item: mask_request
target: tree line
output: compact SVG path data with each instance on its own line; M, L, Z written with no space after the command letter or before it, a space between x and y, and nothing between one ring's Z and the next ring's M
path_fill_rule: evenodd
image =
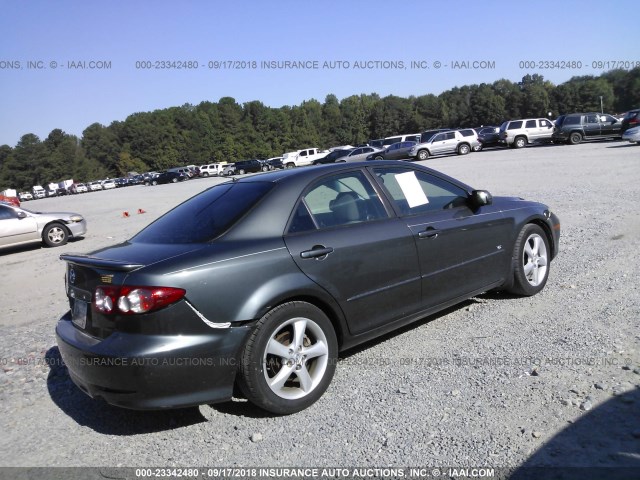
M430 94L405 98L392 95L382 98L376 93L350 96L341 100L331 93L322 103L312 98L295 106L269 107L256 100L239 105L232 97L225 97L216 102L204 101L198 105L189 105L133 114L122 121L115 121L108 126L95 123L87 127L79 138L55 128L43 141L31 132L22 136L16 146L0 145L0 188L30 189L34 185L71 178L82 181L125 175L131 171L160 170L176 166L279 156L284 152L312 146L327 147L347 144L356 145L375 139L402 133L415 133L437 127L454 128L499 125L506 119L556 116L560 114L582 111L600 111L601 101L604 112L621 113L640 106L640 67L632 70L613 70L597 76L579 76L557 86L537 74L525 75L519 83L501 78L493 83L456 87L437 95Z

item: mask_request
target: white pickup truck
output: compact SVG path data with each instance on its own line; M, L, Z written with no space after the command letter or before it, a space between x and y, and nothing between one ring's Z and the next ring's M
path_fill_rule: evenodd
M326 150L321 150L317 148L308 148L302 150L286 153L283 155L282 162L285 168L291 168L312 165L315 161L324 157L330 152Z

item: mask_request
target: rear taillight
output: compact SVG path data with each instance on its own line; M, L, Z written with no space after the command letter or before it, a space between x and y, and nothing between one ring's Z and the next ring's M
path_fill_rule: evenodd
M168 287L138 286L124 286L120 287L110 286L100 286L96 288L94 298L94 308L101 313L108 314L114 313L131 314L145 313L160 309L172 304L183 298L186 292L184 289Z

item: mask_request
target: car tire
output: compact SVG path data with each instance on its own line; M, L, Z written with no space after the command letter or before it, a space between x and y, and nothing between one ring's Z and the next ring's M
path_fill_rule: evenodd
M579 144L582 140L582 135L578 132L574 132L570 134L568 141L568 143L572 145Z
M46 246L51 247L61 246L66 244L68 240L68 231L62 224L58 223L54 223L47 225L43 231L42 238Z
M287 169L295 168L295 164L290 162L291 163L287 163L286 166Z
M536 294L542 290L546 284L548 277L551 258L551 251L548 238L546 234L540 226L533 224L527 224L520 232L515 243L512 261L513 285L509 288L509 292L515 294L525 296L531 296Z
M239 175L243 175L245 174L245 170L244 169L240 169L239 171L238 169L238 173Z
M373 158L376 160L384 160L384 157L379 155L378 155Z
M207 172L205 172L201 174L203 175L201 176L205 177L209 177L209 173Z
M483 147L481 143L480 145L475 146L472 148L473 152L477 152L481 151Z
M251 402L263 409L279 415L291 414L307 408L319 399L329 386L336 368L338 349L336 334L329 318L317 307L306 302L294 301L276 307L263 316L256 325L247 342L241 357L238 382L242 391Z
M428 150L424 149L417 151L417 159L421 161L426 160L428 159L430 155Z
M159 183L155 180L154 180L151 182L153 186L155 186Z
M513 144L514 148L522 148L526 146L527 142L526 138L521 136L520 137L516 137Z
M176 183L178 182L178 178L176 177L175 176L172 180L172 183Z
M267 166L263 166L262 169L263 172L265 172L269 171L269 167Z
M457 150L458 155L465 155L469 153L470 151L470 146L467 144L463 144L459 146Z

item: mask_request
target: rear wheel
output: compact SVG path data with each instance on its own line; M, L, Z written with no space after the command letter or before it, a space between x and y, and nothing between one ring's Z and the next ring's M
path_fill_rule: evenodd
M238 172L238 174L243 175L245 174L245 170L243 169L239 169Z
M172 183L176 183L178 182L178 178L176 177L172 178Z
M580 143L582 140L582 135L578 132L573 132L569 137L569 142L572 146L573 145Z
M513 144L515 148L522 148L526 146L527 142L526 138L521 136L515 139Z
M510 288L510 292L520 295L529 296L535 295L545 287L548 278L550 262L550 251L548 239L545 233L540 226L533 224L527 224L520 233L515 244L512 262L512 267L514 278L513 286Z
M265 410L278 414L291 414L307 408L321 397L328 387L335 371L337 358L337 341L335 331L328 317L318 308L308 303L296 301L280 305L269 312L259 320L244 349L239 371L239 386L250 401Z
M58 223L53 223L45 227L43 231L42 237L45 244L49 247L61 246L66 244L68 240L68 232L66 228L62 225Z
M153 180L152 183L153 186L155 186L159 183L155 180Z
M470 151L470 146L467 144L463 144L459 146L458 149L457 153L460 155L465 155L469 153Z

